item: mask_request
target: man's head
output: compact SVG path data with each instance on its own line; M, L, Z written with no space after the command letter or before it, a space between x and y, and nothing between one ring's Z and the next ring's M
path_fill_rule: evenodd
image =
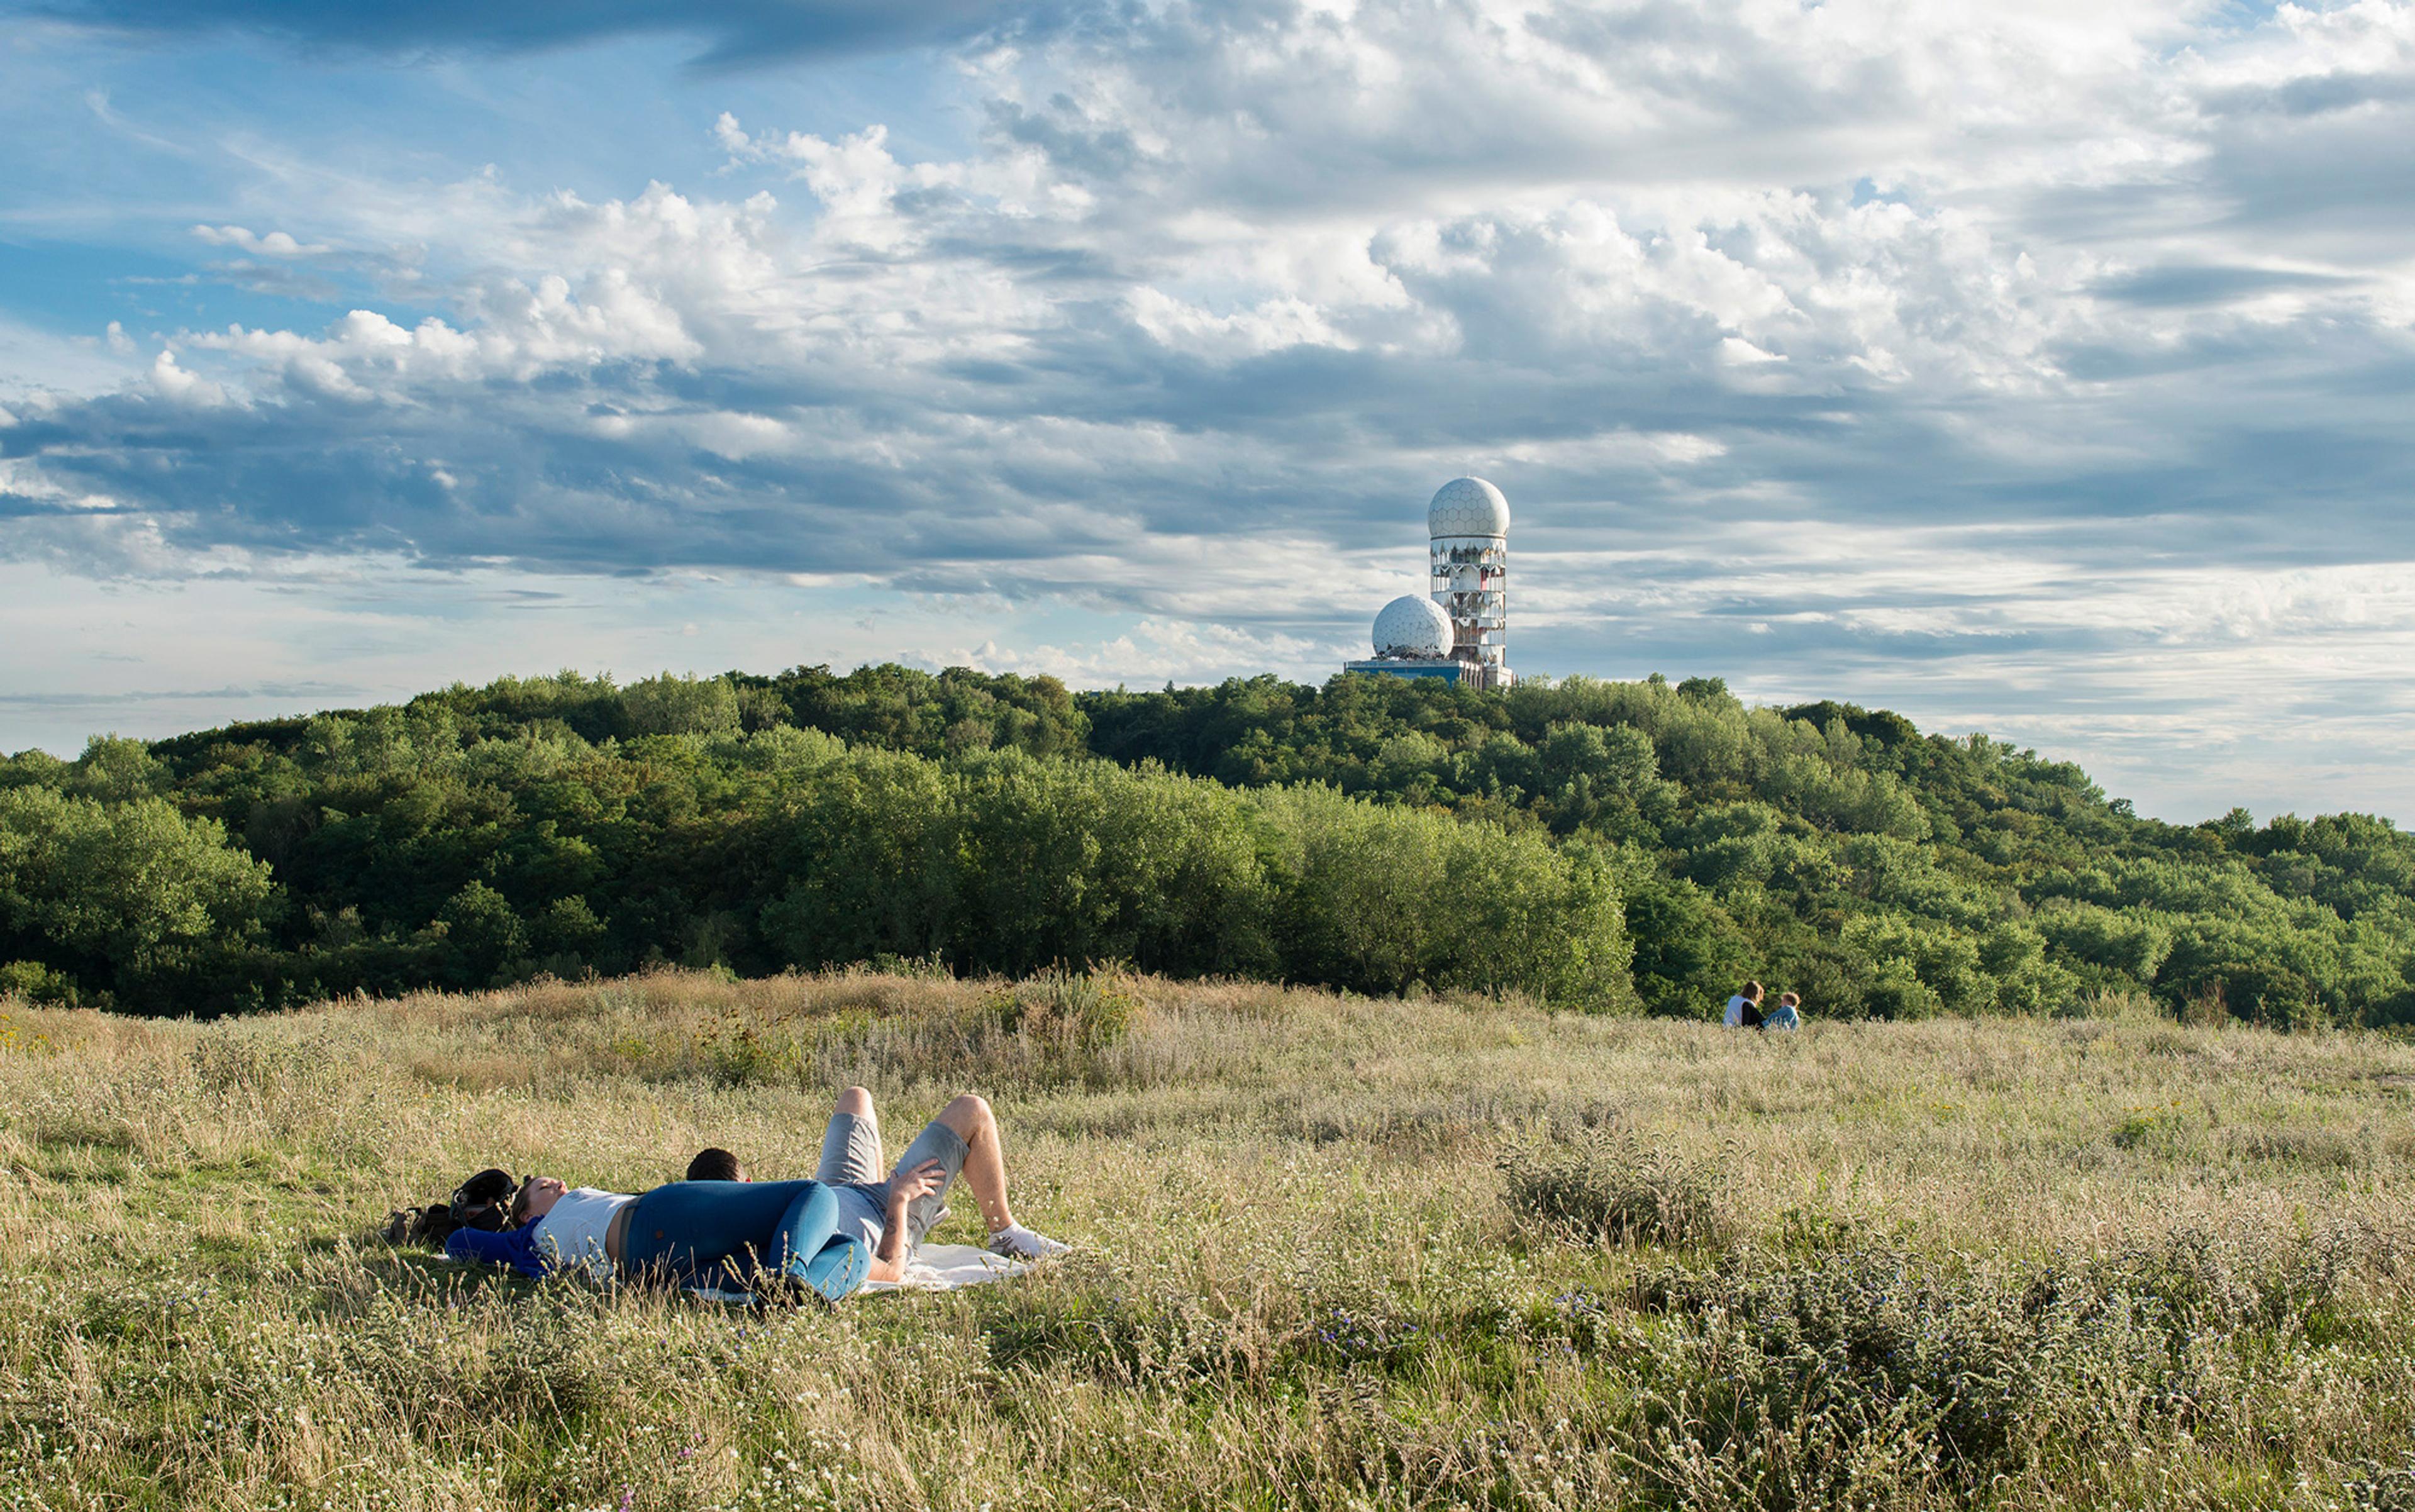
M684 1179L691 1181L745 1181L747 1177L737 1157L728 1150L716 1146L703 1149L695 1156L688 1166Z

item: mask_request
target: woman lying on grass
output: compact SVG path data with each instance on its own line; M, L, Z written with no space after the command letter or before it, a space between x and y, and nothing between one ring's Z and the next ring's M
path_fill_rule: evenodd
M944 1211L944 1195L959 1174L972 1189L988 1226L994 1253L1034 1260L1062 1253L1067 1247L1020 1225L1012 1213L997 1121L986 1100L971 1093L957 1097L922 1131L886 1179L880 1178L881 1145L871 1096L860 1086L841 1095L829 1125L817 1180L778 1182L694 1181L673 1183L634 1195L568 1186L551 1175L528 1178L513 1200L510 1229L499 1234L462 1229L445 1239L448 1257L506 1264L526 1276L582 1268L596 1280L670 1281L713 1296L734 1290L803 1288L834 1302L866 1280L901 1280L913 1250Z

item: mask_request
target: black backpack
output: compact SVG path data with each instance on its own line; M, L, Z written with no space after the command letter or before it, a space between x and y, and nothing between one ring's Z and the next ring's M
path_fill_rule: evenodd
M497 1233L510 1226L510 1206L520 1184L502 1169L489 1168L477 1173L454 1190L447 1202L393 1211L382 1232L386 1242L397 1245L421 1245L440 1249L452 1232L463 1228Z

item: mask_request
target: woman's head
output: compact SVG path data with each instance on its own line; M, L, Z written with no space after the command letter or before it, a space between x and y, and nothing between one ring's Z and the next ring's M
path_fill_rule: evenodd
M523 1178L511 1208L511 1224L516 1228L544 1217L568 1190L565 1182L551 1176L535 1175Z
M1757 1004L1763 998L1763 986L1756 981L1749 981L1741 989L1740 996Z

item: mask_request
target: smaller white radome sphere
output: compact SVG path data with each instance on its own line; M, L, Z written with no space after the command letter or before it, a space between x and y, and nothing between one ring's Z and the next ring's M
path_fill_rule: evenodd
M1433 497L1429 509L1430 536L1436 537L1505 537L1510 521L1509 508L1500 489L1486 480L1463 476L1447 483Z
M1418 595L1405 595L1388 603L1375 618L1372 633L1373 649L1378 656L1401 656L1434 659L1448 655L1453 642L1453 626L1448 613L1432 599Z

